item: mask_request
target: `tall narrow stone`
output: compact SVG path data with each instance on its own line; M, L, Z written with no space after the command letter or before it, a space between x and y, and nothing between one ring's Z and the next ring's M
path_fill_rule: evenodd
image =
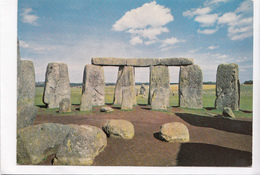
M239 73L239 69L237 64L233 63L229 64L221 64L219 65L217 70L216 85L216 95L215 108L223 110L225 107L229 107L233 110L237 111L239 110L240 96L240 90Z
M132 110L133 108L133 100L130 100L133 98L134 94L134 92L132 88L125 88L127 89L123 89L122 92L122 102L121 109L124 110Z
M181 66L180 70L179 81L179 106L181 107L190 108L201 109L203 106L203 90L202 92L203 84L203 76L201 68L197 65L190 65L188 66Z
M114 105L120 105L122 104L122 100L123 96L122 94L124 89L129 89L134 92L135 92L135 75L134 68L131 66L120 66L118 72L118 77L117 82L115 87L114 100ZM129 100L131 100L133 101L133 105L136 105L136 97L134 93L131 93L131 96L129 96Z
M164 110L169 106L169 100L170 86L170 82L169 71L168 66L151 66L150 69L150 82L149 91L148 104L150 104L151 105L153 100L153 102L152 109L159 110L161 109ZM162 95L163 93L164 98L161 105L158 105L159 101L163 100L157 95ZM160 100L157 102L155 101Z
M71 92L70 87L70 83L69 79L68 68L66 64L62 63L49 63L47 67L45 78L45 84L43 98L43 103L45 103L46 104L48 108L59 108L59 104L61 100L66 98L70 99Z

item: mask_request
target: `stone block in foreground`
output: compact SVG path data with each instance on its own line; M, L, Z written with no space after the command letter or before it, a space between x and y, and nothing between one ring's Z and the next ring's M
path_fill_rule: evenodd
M240 88L239 73L239 69L237 64L233 63L229 64L221 64L219 65L217 70L216 87L216 95L215 108L223 110L226 107L230 107L232 110L237 111L239 110L240 98Z

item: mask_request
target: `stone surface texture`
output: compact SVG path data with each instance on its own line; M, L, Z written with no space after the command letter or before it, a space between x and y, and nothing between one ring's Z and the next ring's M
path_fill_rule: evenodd
M92 164L95 157L102 151L103 151L107 144L107 138L104 132L100 129L96 127L87 125L67 125L72 129L67 136L60 147L58 149L56 154L56 158L54 160L54 165L90 165Z
M216 95L215 108L223 110L226 107L230 107L232 110L237 111L239 110L240 98L240 89L239 72L239 68L237 64L233 63L229 64L221 64L219 65L217 70L216 85Z
M102 112L111 113L109 112L114 112L114 109L110 107L101 107L100 111Z
M135 96L134 92L132 88L126 88L128 89L123 89L122 92L122 102L121 109L124 110L132 110L133 108L133 96Z
M69 98L65 98L64 100L63 98L59 104L59 111L60 113L71 112L71 102Z
M135 75L134 68L131 66L120 66L118 72L117 82L115 87L114 98L114 102L113 100L114 105L122 105L123 91L125 89L127 89L134 92L135 88ZM132 97L128 97L131 98L133 103L133 105L135 105L137 104L136 99L136 97L134 93L131 93Z
M169 99L170 87L170 83L169 70L167 66L151 66L150 69L150 82L149 89L148 104L150 104L151 106L152 100L160 100L161 102L161 97L157 96L160 94L164 94L163 96L165 97L162 104L160 106L166 106L166 108L169 106ZM156 104L160 103L155 101L152 103ZM157 91L154 95L154 92L157 88ZM166 109L163 107L162 110ZM155 109L158 110L158 109L159 108Z
M189 142L189 131L187 127L183 124L179 122L171 122L173 123L168 123L164 124L160 127L160 131L159 134L161 138L168 142Z
M91 61L93 65L108 66L126 66L127 64L127 62L125 58L121 58L105 57L93 57Z
M222 114L225 118L226 117L235 118L235 116L231 108L229 107L224 107Z
M142 67L147 67L155 65L160 65L160 59L156 58L133 58L129 59L125 59L127 60L127 66Z
M185 66L194 64L194 60L189 58L162 58L160 59L160 63L161 65L170 66Z
M84 104L83 102L89 103L90 102L92 106L103 106L105 103L105 83L104 68L101 66L90 65L86 65L84 71L83 80L81 106L88 106L88 104ZM91 98L89 99L82 99L84 98Z
M165 103L165 98L168 98L164 96L167 94L165 93L163 88L158 88L160 89L155 89L152 96L151 101L151 109L154 110L167 110L168 105L169 104Z
M67 65L63 63L49 63L47 67L45 78L45 84L43 98L43 103L47 105L48 108L59 108L59 104L63 98L71 98L70 82L69 78L68 69Z
M112 119L113 120L108 120L103 126L102 128L105 133L106 133L108 137L111 137L121 139L132 139L134 136L134 127L132 123L128 121L124 120L120 120Z
M140 95L146 95L146 89L144 85L144 83L140 88Z
M180 68L179 83L179 103L180 107L191 108L201 109L203 106L203 89L202 91L203 85L203 76L201 68L197 65L190 65L188 66L183 66Z
M33 125L34 122L36 117L37 111L37 107L32 105L27 105L29 106L23 105L19 105L21 106L17 106L17 129L19 129L24 128L28 126Z

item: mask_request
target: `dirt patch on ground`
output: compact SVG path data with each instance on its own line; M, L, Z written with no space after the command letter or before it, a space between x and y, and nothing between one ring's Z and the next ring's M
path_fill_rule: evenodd
M95 107L93 113L86 115L75 114L71 116L55 114L53 115L43 113L40 108L34 124L47 123L76 124L80 125L84 124L96 126L102 128L107 119L124 119L130 121L134 125L135 131L135 135L133 139L127 140L108 138L108 144L104 151L97 156L94 161L93 166L182 166L251 166L252 162L252 119L227 119L201 116L185 113L179 108L171 108L169 112L151 111L149 106L135 106L133 111L121 111L120 108L114 107L115 112L111 113L100 113L100 107ZM190 134L190 143L168 143L158 139L158 133L161 125L168 122L180 122L184 124L188 127ZM51 165L52 159L55 155L51 155L44 161L39 164L44 165ZM77 109L79 106L73 106Z

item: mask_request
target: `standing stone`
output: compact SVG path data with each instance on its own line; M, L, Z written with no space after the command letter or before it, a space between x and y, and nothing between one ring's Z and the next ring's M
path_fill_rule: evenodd
M188 66L181 66L180 70L179 81L179 103L180 107L190 108L201 109L203 106L203 89L202 91L203 85L203 76L201 68L197 65L190 65Z
M124 110L132 110L133 108L133 96L134 92L133 92L132 88L126 88L128 89L123 89L122 92L122 102L121 109Z
M167 106L168 107L166 103L165 102L165 97L166 99L165 95L167 94L164 93L164 89L162 88L158 88L160 89L155 89L152 96L151 101L151 109L156 110L167 110Z
M67 112L71 112L71 102L69 98L64 98L66 99L62 99L62 100L59 104L59 112L62 113Z
M117 82L115 87L114 100L114 105L122 105L122 99L123 95L122 94L124 89L128 89L134 92L135 88L135 77L134 68L131 66L120 66L118 71L118 75ZM136 97L134 93L129 94L133 97L131 97L133 104L134 105L136 105Z
M229 64L221 64L219 65L217 70L216 85L216 95L215 108L223 110L226 107L230 107L232 110L237 111L239 110L240 96L240 90L239 73L239 69L237 64L233 63Z
M82 95L80 105L80 111L91 111L92 109L92 92L91 87L87 87L89 88L86 88L86 91L90 93L82 93Z
M153 102L153 103L152 110L153 108L153 107L158 106L154 109L158 110L162 109L163 110L169 106L169 99L170 87L170 83L169 70L167 66L151 66L150 69L150 82L149 91L148 104L152 105L152 100ZM158 105L153 105L155 104L162 103L160 108ZM161 98L162 97L158 97L158 95L159 95L164 97L163 102ZM154 91L157 89L157 90L155 93ZM156 100L159 100L157 103Z
M105 83L104 68L101 66L90 65L86 65L84 70L83 81L83 83L81 105L83 109L83 106L87 106L89 105L84 103L91 103L92 106L103 106L105 103L105 92L104 87L105 89ZM91 98L89 99L83 99L85 98Z
M143 83L140 89L140 95L146 95L146 90L144 85Z
M47 67L45 79L45 84L43 98L43 103L45 103L46 104L48 108L59 108L59 104L63 98L71 98L70 95L71 95L70 84L67 65L63 63L49 63Z

